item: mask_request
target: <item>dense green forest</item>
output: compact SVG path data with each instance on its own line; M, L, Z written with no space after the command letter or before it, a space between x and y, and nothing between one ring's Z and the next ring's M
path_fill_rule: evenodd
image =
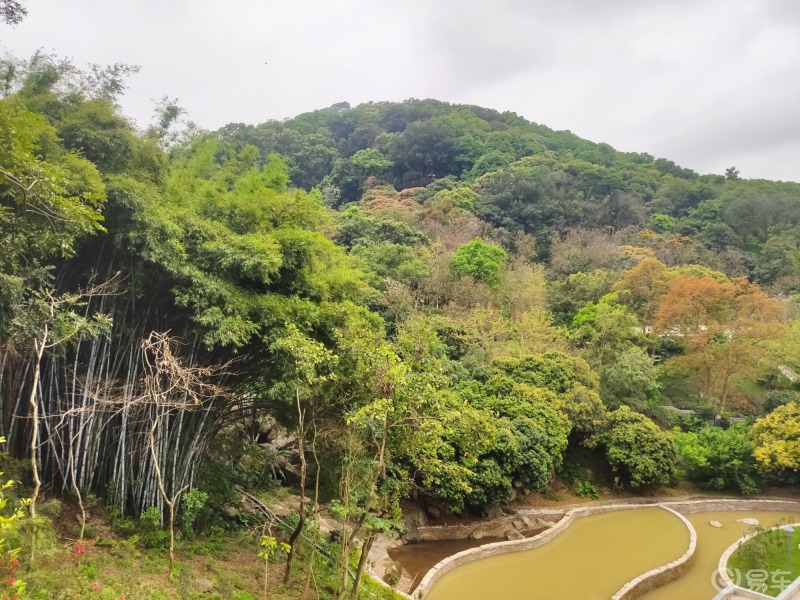
M293 551L315 520L317 505L326 503L345 531L339 546L344 598L351 552L356 555L353 598L375 534L401 529L400 501L412 498L458 513L477 514L532 494L552 494L555 483L590 497L602 489L651 493L686 480L706 489L750 494L772 485L795 485L800 471L800 406L794 371L800 370L800 184L741 179L734 166L723 175L702 175L646 153L625 153L505 112L432 100L335 105L290 119L253 125L233 123L213 133L183 124L184 110L167 99L159 105L152 126L140 131L117 105L132 69L123 64L82 70L54 56L38 54L29 60L5 59L0 64L0 430L19 465L34 517L42 485L49 495L96 499L125 517L157 513L165 525L188 518L185 497L201 498L190 517L197 529L218 525L220 507L236 501L236 485L251 490L287 485L300 491L301 505L286 539ZM265 444L280 434L292 440L285 448Z

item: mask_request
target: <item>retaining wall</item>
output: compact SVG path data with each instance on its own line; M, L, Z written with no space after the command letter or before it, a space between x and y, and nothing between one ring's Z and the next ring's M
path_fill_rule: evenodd
M660 504L673 509L683 514L693 514L701 512L734 511L754 511L787 512L796 511L800 516L800 501L787 499L707 499L703 500L675 501L667 501Z
M435 541L461 539L468 539L477 529L485 533L484 537L502 537L507 530L513 528L513 521L522 516L547 521L556 522L563 518L568 509L564 508L558 509L544 508L540 509L525 509L519 510L513 514L489 520L479 521L463 525L443 526L423 526L416 528L421 541Z
M634 600L644 594L678 578L691 568L694 562L697 542L697 532L685 516L670 507L662 506L666 510L670 511L683 521L690 534L690 541L686 552L678 559L660 567L651 570L631 580L613 596L611 600Z

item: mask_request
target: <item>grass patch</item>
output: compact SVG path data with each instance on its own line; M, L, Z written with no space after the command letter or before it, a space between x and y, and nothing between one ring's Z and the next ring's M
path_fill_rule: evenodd
M743 587L776 597L793 581L800 576L800 526L790 535L782 529L763 530L743 543L739 549L731 556L728 566L732 571L734 581Z
M62 515L51 518L40 517L36 526L37 550L35 563L30 564L30 531L23 527L16 542L22 546L21 561L18 577L28 584L26 597L38 600L75 600L87 598L102 600L157 600L225 599L254 600L263 598L264 565L258 558L258 535L242 530L233 534L216 530L210 536L179 540L176 550L175 577L169 578L167 552L159 547L149 547L135 534L98 516L102 511L93 511L93 531L103 531L95 538L88 538L77 552L72 527L74 515L66 503ZM328 559L316 552L312 554L307 544L299 544L291 581L283 585L284 561L270 563L269 600L296 600L309 585L309 598L335 599L340 583L339 574ZM362 600L395 600L400 598L390 590L365 578L358 597ZM213 592L201 594L194 591L193 583L199 579L210 580L214 585ZM330 545L329 552L336 553L336 545ZM308 577L313 562L313 577Z

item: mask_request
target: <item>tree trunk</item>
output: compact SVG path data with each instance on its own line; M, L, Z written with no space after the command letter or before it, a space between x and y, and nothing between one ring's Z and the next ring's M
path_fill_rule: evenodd
M41 486L41 481L39 475L37 456L39 432L39 421L38 394L41 370L41 363L48 335L48 327L46 324L44 330L41 343L38 339L34 341L35 353L35 361L33 377L29 399L29 403L31 410L32 429L30 451L30 460L34 485L30 500L29 507L31 517L36 519L36 504Z
M158 423L158 407L156 407L156 415L153 420L153 423L150 429L149 444L156 478L157 486L162 498L168 509L170 541L169 550L169 573L171 580L174 576L174 543L175 539L174 530L174 506L178 498L185 488L180 489L171 499L168 495L165 488L161 469L158 460L155 447L155 433Z
M298 414L298 452L300 460L300 498L298 516L298 523L295 529L292 533L288 541L290 547L287 557L286 567L284 577L284 583L288 584L290 579L295 548L295 545L302 531L306 519L305 504L305 482L307 471L307 463L305 455L304 438L305 434L304 423L304 412L301 405L299 382L296 382L296 403Z
M362 544L361 554L357 568L354 582L350 597L351 600L357 600L360 584L372 546L374 542L375 536L374 534L370 534L364 541Z

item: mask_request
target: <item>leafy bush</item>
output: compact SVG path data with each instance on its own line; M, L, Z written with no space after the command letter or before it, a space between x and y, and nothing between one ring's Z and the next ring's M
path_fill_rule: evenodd
M191 534L195 523L208 498L208 493L195 488L185 493L181 500L183 509L182 524L182 528L185 534Z
M10 480L0 487L0 594L4 598L18 598L24 594L26 587L25 583L15 577L20 563L18 557L21 548L16 547L9 541L9 537L18 535L21 523L27 520L22 506L9 506L10 500L6 497L5 492L14 486L14 482ZM5 443L5 438L0 437L0 443ZM0 471L0 476L4 475Z
M599 488L588 480L584 480L578 484L575 490L575 494L580 497L589 498L595 500L599 498Z
M160 510L154 506L142 512L139 519L141 527L141 538L142 542L145 546L153 548L159 547L165 547L169 541L169 532L162 528L162 518Z
M609 414L607 430L601 435L601 442L605 446L607 459L614 471L627 480L632 488L636 488L651 485L669 485L674 480L676 473L677 448L673 437L668 433L663 431L650 419L626 406L623 406Z
M717 490L732 490L744 494L758 493L756 463L753 453L754 448L749 436L749 429L742 425L725 429L707 426L695 432L676 432L676 440L679 450L680 464L689 479L698 483L701 487Z

